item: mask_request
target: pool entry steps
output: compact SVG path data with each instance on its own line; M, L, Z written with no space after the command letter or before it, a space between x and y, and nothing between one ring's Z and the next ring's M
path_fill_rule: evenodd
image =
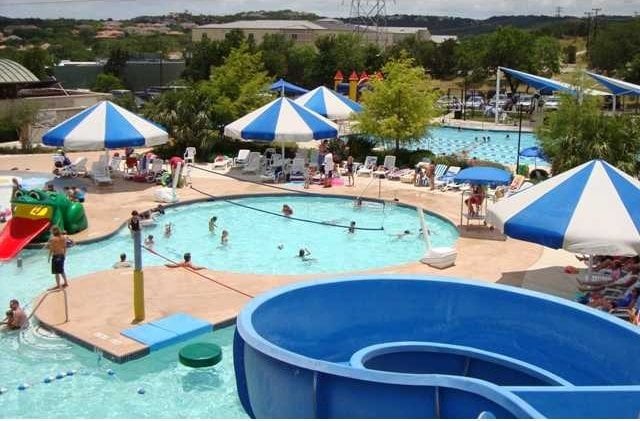
M248 415L258 418L636 418L640 410L640 367L629 364L629 356L640 354L640 330L607 314L566 300L518 288L442 277L390 276L372 275L301 283L274 290L251 300L238 317L234 345L234 364L239 398Z
M127 337L135 340L147 346L151 352L177 343L185 341L213 330L213 325L206 321L196 318L184 313L177 313L170 316L166 317L123 330L121 334Z

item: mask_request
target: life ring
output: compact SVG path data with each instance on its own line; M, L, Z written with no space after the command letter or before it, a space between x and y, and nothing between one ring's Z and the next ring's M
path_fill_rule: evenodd
M195 344L188 345L182 348L179 352L179 360L183 365L194 368L207 367L213 366L219 363L222 359L222 351L221 347L213 343L193 343Z

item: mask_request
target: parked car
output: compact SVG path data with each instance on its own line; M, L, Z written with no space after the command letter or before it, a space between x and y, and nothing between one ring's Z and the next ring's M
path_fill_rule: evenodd
M533 95L521 94L518 98L516 105L523 108L527 109L532 107L534 101L534 97Z
M545 96L547 97L543 97L543 109L546 110L556 110L559 108L560 102L560 98L557 96Z
M484 99L482 97L478 96L470 96L466 98L465 106L466 108L470 108L474 109L481 108L485 103Z
M437 104L440 107L444 109L455 109L460 107L458 102L460 102L458 98L454 96L443 96L438 99Z
M497 100L497 105L500 108L504 108L508 102L509 100L508 96L505 94L499 94ZM489 105L495 108L496 104L496 96L495 94L491 100L490 99Z

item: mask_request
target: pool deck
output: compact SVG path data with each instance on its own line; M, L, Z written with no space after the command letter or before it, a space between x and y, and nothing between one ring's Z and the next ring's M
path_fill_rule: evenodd
M146 354L144 345L120 335L121 331L132 326L132 270L122 269L95 273L72 280L67 290L49 293L34 315L40 322L54 331L91 349L97 348L116 361L126 361ZM365 272L376 273L438 274L520 286L571 298L576 287L573 278L563 273L562 268L569 264L579 266L577 261L568 253L549 250L533 244L511 239L503 239L480 226L464 232L457 243L458 258L455 266L444 270L437 270L417 262ZM249 298L272 288L305 279L331 277L332 274L284 276L249 275L204 270L199 273L240 291L236 292L212 281L182 269L169 269L162 267L145 268L146 322L178 312L185 312L219 326L232 321ZM114 187L95 187L89 179L79 178L70 182L88 186L86 209L90 223L88 229L73 237L78 241L96 240L117 230L126 221L132 209L142 210L155 206L153 195L156 186L115 179ZM460 193L434 191L395 181L382 180L380 184L381 198L387 200L397 198L405 204L422 207L446 218L458 226L460 207ZM284 193L265 186L243 182L193 169L192 180L194 187L218 196ZM17 163L29 162L30 171L47 172L50 168L51 156L30 155L27 162L22 156L0 157L0 174L9 174L12 167L24 168ZM326 189L315 186L305 192L324 194L358 196L369 181L368 177L356 179L356 187L337 187ZM179 190L180 202L206 199L199 193L188 188ZM378 197L378 183L374 182L363 196L374 198ZM81 155L97 161L99 153L70 154L72 159ZM69 320L65 321L65 294Z

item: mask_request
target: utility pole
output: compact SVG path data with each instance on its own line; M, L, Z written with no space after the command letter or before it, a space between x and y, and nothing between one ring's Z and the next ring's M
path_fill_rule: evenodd
M562 13L564 9L563 7L559 6L555 8L555 16L556 18L560 18L562 17Z
M591 34L592 36L591 29L591 22L592 12L585 12L585 16L587 17L587 46L586 44L587 59L590 59L591 55Z
M597 35L598 25L598 13L604 9L600 8L593 8L594 15L593 34L593 38L595 39Z

